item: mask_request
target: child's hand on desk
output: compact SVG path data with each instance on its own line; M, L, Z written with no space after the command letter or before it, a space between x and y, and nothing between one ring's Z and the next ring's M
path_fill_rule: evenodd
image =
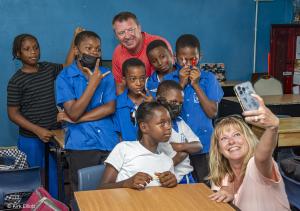
M190 82L191 80L191 84L193 87L198 85L199 83L201 72L196 66L193 66L191 69L191 71L189 76Z
M133 176L125 181L124 183L124 187L126 188L130 188L139 190L143 190L146 186L152 179L152 178L149 174L141 172L139 172Z
M169 187L167 188L175 187L177 185L177 181L176 177L172 172L168 171L161 173L155 173L156 176L158 176L158 178L163 188L164 187Z

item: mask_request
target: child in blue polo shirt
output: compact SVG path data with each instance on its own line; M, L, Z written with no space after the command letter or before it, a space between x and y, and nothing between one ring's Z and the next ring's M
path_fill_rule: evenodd
M148 90L154 95L156 94L159 83L163 80L163 77L174 70L175 70L175 66L173 66L173 58L172 54L167 45L164 41L160 40L153 40L147 47L147 56L151 64L155 69L155 70L152 74L147 80L146 85L147 90Z
M119 140L113 129L112 115L115 111L115 105L116 93L114 80L112 75L108 69L103 67L99 67L101 55L100 38L96 33L89 31L83 31L78 34L74 40L76 59L73 64L63 70L56 79L56 101L57 105L63 108L65 113L71 121L67 123L67 128L65 136L65 148L67 151L67 159L69 164L72 190L76 192L78 185L77 170L82 168L99 164L103 162Z
M208 154L210 146L210 140L213 129L212 120L217 114L218 108L218 104L221 100L223 96L223 91L215 76L212 73L200 70L198 66L200 59L200 43L196 36L189 34L184 34L177 39L176 44L176 50L177 70L165 76L163 80L174 80L180 83L181 86L184 90L184 101L181 114L182 118L199 138L203 145L203 149L201 153L193 154L191 157L191 161L197 175L193 174L198 178L198 182L203 182L204 178L208 175Z
M145 88L146 72L144 63L140 60L136 58L130 58L123 63L122 68L122 72L123 78L126 83L126 87L127 87L123 93L117 97L116 106L116 111L114 116L114 120L115 130L120 134L121 140L128 141L137 141L137 124L135 116L136 111L139 105L144 101L148 102L152 100L152 97L146 93Z

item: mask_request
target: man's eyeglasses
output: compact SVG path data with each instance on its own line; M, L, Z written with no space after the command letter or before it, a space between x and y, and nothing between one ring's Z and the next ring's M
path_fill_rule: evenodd
M221 122L226 119L233 118L243 121L244 121L243 117L241 115L237 114L233 114L231 115L230 115L223 117L218 118L214 120L214 124L215 126Z
M115 33L120 37L124 37L126 34L126 32L130 34L130 35L134 35L136 28L131 28L121 31Z

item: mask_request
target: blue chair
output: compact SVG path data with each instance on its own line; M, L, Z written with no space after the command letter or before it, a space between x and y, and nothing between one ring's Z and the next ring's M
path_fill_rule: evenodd
M37 187L41 186L41 183L40 168L38 167L34 167L30 168L23 169L1 170L0 173L0 206L3 206L4 202L4 197L8 194L16 193L21 192L34 192Z
M291 205L296 208L300 210L300 202L299 198L300 194L300 182L297 181L285 175L285 174L279 165L279 169L283 179L285 186L285 188L290 205Z
M102 165L98 165L84 168L78 170L78 191L90 190L94 190L98 188L99 187L101 178L104 172L105 166L106 165L100 164Z

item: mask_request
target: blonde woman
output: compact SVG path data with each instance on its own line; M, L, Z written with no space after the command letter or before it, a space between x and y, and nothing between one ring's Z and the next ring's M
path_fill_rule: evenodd
M275 161L273 160L272 155L277 143L279 120L264 104L263 100L258 95L252 95L258 100L260 105L258 110L252 111L247 111L243 113L246 122L257 125L265 129L265 130L259 141L241 117L230 116L220 120L216 125L215 130L212 136L212 140L210 152L210 177L212 184L212 189L218 191L208 197L218 202L227 202L231 201L243 211L261 211L270 210L275 211L290 210L282 179Z

